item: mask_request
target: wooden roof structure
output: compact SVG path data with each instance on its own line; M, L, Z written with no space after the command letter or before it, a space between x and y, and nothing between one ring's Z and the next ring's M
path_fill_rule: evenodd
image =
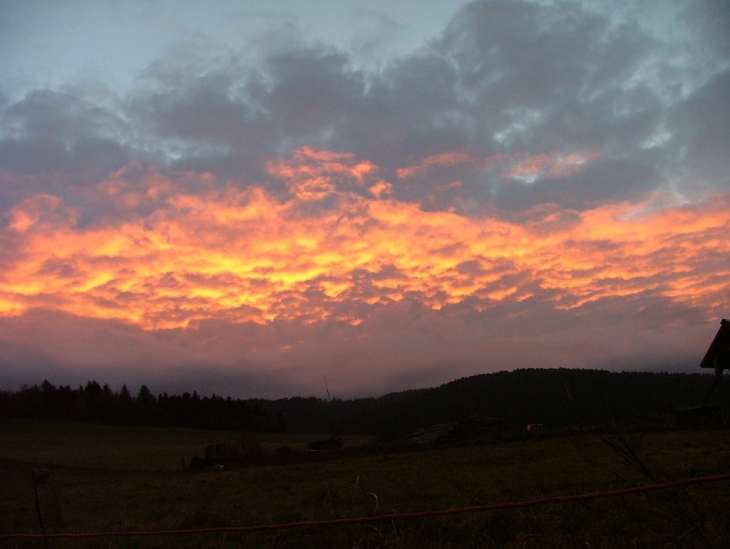
M700 409L705 410L711 396L716 388L720 390L720 408L722 420L725 425L730 425L730 399L723 388L723 373L725 369L730 370L730 319L722 319L720 328L714 338L700 364L700 367L713 369L715 374L715 378L709 391Z
M724 394L728 391L722 386L727 384L723 382L723 370L730 370L730 319L721 319L720 328L714 338L700 363L700 367L714 370L714 380L701 406L676 410L673 414L676 423L686 423L687 421L704 422L718 415L726 426L730 426L730 395ZM717 388L719 389L720 403L708 406L710 398Z
M722 319L720 328L708 349L700 364L700 368L707 368L714 369L718 375L721 375L723 370L727 369L730 370L730 319Z

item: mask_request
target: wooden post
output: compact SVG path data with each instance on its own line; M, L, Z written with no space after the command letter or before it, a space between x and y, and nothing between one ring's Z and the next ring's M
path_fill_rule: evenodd
M727 393L727 384L723 382L724 378L724 368L720 366L715 368L716 381L717 389L720 401L720 405L722 421L724 426L730 426L730 399Z

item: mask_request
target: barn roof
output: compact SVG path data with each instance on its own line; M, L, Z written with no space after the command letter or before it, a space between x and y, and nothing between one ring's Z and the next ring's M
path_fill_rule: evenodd
M700 364L700 368L715 368L716 365L724 369L730 369L730 319L722 319L720 328L714 338Z

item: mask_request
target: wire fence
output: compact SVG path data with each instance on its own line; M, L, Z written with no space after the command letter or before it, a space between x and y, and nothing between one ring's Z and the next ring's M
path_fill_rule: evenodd
M0 534L0 541L19 539L31 540L44 539L73 539L165 536L225 533L243 533L282 530L307 527L318 528L362 523L442 516L532 507L551 504L576 502L629 495L722 481L730 481L730 473L714 476L686 479L671 482L647 485L637 487L575 495L559 496L519 502L511 502L488 505L473 506L451 509L379 515L375 516L315 521L307 521L279 524L175 530L108 532L37 534L20 533L16 534Z

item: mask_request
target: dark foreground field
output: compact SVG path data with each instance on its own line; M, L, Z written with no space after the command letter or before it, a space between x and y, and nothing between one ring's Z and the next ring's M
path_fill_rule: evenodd
M323 459L296 459L311 438L288 435L263 435L255 440L248 435L204 431L94 426L66 422L0 422L0 533L40 533L30 470L46 466L50 471L48 482L38 486L40 509L47 532L139 531L253 525L342 518L461 507L608 490L679 479L730 473L730 431L723 430L624 432L533 438L519 436L477 445L398 453L352 449L368 440L346 438L344 453ZM390 521L322 528L311 527L249 534L209 534L146 538L104 538L92 540L50 540L48 547L277 547L408 548L451 547L727 547L730 540L730 483L724 482L580 503L555 504L516 510ZM195 472L182 470L181 458L201 453L207 443L242 442L258 450L258 462L285 457L291 462L275 465L259 464ZM2 547L45 547L43 541L0 541Z

